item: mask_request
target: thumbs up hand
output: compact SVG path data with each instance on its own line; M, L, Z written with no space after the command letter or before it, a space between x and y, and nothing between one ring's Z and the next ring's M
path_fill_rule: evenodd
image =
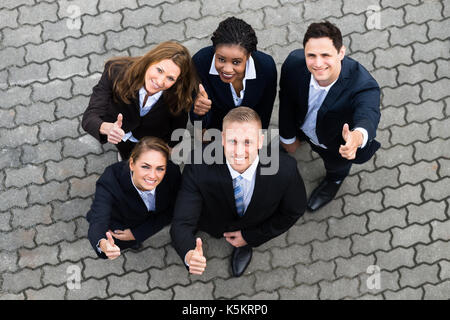
M196 240L196 246L194 250L190 250L186 255L186 259L185 260L189 265L189 272L193 274L202 275L206 267L206 259L203 254L202 244L202 240L198 237Z
M363 134L359 131L350 131L347 123L343 125L342 136L343 138L346 143L345 145L341 145L339 149L339 152L343 158L345 158L349 160L355 159L357 150L358 147L362 145L363 141Z
M116 244L115 246L114 240L110 232L106 232L106 235L107 239L102 239L100 242L100 248L110 260L113 260L120 256L120 249Z
M123 116L120 112L120 114L118 114L117 119L114 123L108 122L103 122L100 127L100 133L106 135L107 135L107 141L111 143L116 144L120 143L122 139L125 134L124 130L121 129L123 120Z
M208 95L202 84L200 84L199 87L199 93L198 93L194 103L194 113L201 116L206 114L211 108L212 102L209 98L208 100Z

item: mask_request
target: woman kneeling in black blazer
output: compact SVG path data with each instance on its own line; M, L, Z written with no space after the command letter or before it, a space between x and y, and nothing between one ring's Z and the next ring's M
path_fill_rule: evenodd
M107 167L97 182L94 200L90 210L87 214L87 219L89 223L88 237L94 249L99 257L113 260L119 256L121 250L128 248L138 248L144 240L156 233L171 222L175 201L181 180L180 168L169 160L169 148L163 140L155 137L144 137L135 146L128 161L119 162Z

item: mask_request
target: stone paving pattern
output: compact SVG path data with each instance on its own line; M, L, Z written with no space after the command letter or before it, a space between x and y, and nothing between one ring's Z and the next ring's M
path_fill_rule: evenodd
M450 0L422 0L318 0L228 0L165 0L81 1L1 0L0 12L0 299L450 299L450 293L450 95L449 60ZM106 58L119 55L141 55L163 40L178 40L193 53L210 43L210 37L220 21L231 15L243 18L255 28L259 41L259 49L273 55L279 69L290 50L299 49L307 24L327 18L341 28L348 55L360 61L375 77L382 88L382 116L377 134L382 147L368 163L354 167L334 201L315 214L306 213L288 232L256 249L249 269L240 279L232 278L229 263L231 248L224 240L217 240L202 234L209 266L203 276L189 276L170 243L168 228L146 241L140 253L127 252L115 261L98 260L87 239L88 224L85 217L93 198L95 182L106 166L116 162L115 148L109 144L102 146L82 130L80 122L93 87L99 79ZM322 161L304 145L295 155L309 194L324 175ZM81 289L69 290L66 282L74 265L81 269ZM380 267L381 288L370 289L367 284L371 264ZM270 127L277 127L278 100L276 102Z

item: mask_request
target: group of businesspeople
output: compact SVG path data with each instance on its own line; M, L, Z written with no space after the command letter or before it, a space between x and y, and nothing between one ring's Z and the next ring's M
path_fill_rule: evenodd
M230 17L221 22L212 35L212 46L201 49L192 57L184 46L175 42L163 42L142 57L116 57L106 62L104 71L93 92L82 120L82 128L101 142L115 144L122 160L108 167L97 181L93 203L87 215L89 226L88 237L98 257L116 259L124 249L139 250L143 241L170 224L172 244L191 274L203 274L207 264L201 238L196 237L197 231L204 231L216 238L224 238L233 248L231 267L233 276L240 277L252 259L252 249L288 231L306 211L314 212L331 201L335 196L354 163L360 164L369 160L381 145L374 139L380 118L380 90L378 84L362 65L346 56L340 30L328 21L310 24L303 38L303 48L291 52L282 65L279 86L279 123L280 137L279 170L274 174L262 174L265 165L260 161L259 154L264 142L263 130L268 128L277 91L277 70L273 57L257 50L257 37L251 26L241 19ZM187 126L188 120L201 122L203 130L214 128L222 130L223 161L219 163L194 163L185 165L183 171L170 160L172 148L180 141L171 141L172 131ZM308 198L294 158L289 155L295 152L303 140L322 158L327 175Z

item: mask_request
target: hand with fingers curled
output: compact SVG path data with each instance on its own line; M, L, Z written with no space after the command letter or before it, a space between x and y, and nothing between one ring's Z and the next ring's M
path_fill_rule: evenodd
M186 259L185 260L189 266L189 271L191 274L202 275L206 268L206 259L203 254L202 244L202 240L198 237L196 240L196 246L194 250L190 250L186 255Z
M131 241L136 239L130 229L126 229L124 230L115 230L113 233L110 229L109 231L112 235L113 237L122 241Z
M354 130L355 131L350 131L347 123L345 123L343 127L342 135L345 142L346 142L345 145L341 145L339 149L339 152L343 158L345 158L349 160L351 160L355 159L357 150L362 144L363 142L363 135L360 131Z
M101 124L100 131L102 134L107 135L107 141L113 144L117 144L121 142L123 137L125 134L124 130L122 130L123 115L120 112L117 117L117 120L113 123L108 122L104 122Z
M194 102L194 113L200 116L202 116L209 112L211 108L212 102L209 98L208 100L208 95L202 84L200 84L199 87L199 92Z
M102 251L108 258L108 259L113 260L119 257L121 253L120 254L120 249L116 244L115 246L114 240L110 232L106 232L107 239L101 239L99 244L100 248Z

